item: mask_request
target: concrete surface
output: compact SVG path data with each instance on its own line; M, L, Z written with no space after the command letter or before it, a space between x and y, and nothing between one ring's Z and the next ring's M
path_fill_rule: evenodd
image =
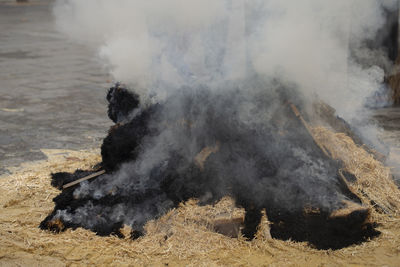
M98 147L105 135L111 122L107 119L105 93L110 84L110 79L100 64L96 61L95 52L85 47L72 42L55 30L51 11L53 0L32 0L25 4L18 4L14 1L0 0L0 175L6 173L5 166L15 166L25 161L44 159L45 155L39 150L43 148L56 149L82 149Z

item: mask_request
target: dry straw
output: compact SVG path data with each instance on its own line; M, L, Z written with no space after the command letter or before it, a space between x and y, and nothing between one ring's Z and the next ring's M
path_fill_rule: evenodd
M192 200L169 212L158 220L150 221L146 226L147 234L136 241L114 237L100 237L85 229L69 230L59 234L55 234L38 229L39 222L55 207L51 200L60 192L50 186L50 172L65 171L72 171L78 168L88 169L100 160L99 151L77 151L43 150L49 160L24 165L17 169L10 170L13 174L0 178L0 262L0 266L76 266L95 265L142 266L146 265L157 266L183 266L231 266L294 265L299 266L334 265L379 265L396 266L400 260L400 221L396 214L399 200L399 191L391 180L390 170L377 161L362 148L355 145L349 137L320 128L315 128L313 133L333 156L342 160L349 171L355 174L359 181L351 185L365 201L372 200L384 208L391 211L391 215L379 215L382 235L369 242L335 251L318 251L303 243L271 239L265 231L268 227L268 222L264 219L256 239L251 242L245 241L242 237L231 238L212 231L212 221L219 218L243 216L243 210L235 207L230 198L225 198L215 205L199 206ZM129 227L124 227L123 232L130 232Z
M354 175L357 179L353 182L347 181L349 188L360 197L364 204L369 205L374 207L374 209L387 214L394 215L400 210L400 192L393 180L389 167L384 166L381 162L377 160L362 147L356 145L351 138L341 133L335 133L323 127L317 127L312 130L314 138L330 153L333 158L342 161L346 170Z

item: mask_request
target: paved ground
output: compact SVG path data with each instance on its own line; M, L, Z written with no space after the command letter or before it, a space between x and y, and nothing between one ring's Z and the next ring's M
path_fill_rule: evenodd
M27 4L17 4L13 1L0 0L0 175L5 172L5 166L14 166L26 161L46 158L38 149L49 148L80 149L98 147L110 124L106 116L106 108L105 93L110 84L110 78L95 59L95 51L71 42L53 28L53 19L51 13L51 0L32 0Z

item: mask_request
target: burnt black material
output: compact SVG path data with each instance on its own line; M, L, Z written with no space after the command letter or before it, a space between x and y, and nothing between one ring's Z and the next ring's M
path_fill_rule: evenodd
M152 107L142 111L129 122L125 124L115 124L109 131L109 133L103 141L101 148L102 161L102 165L105 170L109 172L115 170L121 163L134 160L139 152L140 148L141 139L145 136L150 134L150 131L147 125L150 117L156 107Z
M314 247L318 249L340 249L355 244L359 244L379 235L381 233L374 228L378 225L374 223L367 223L365 222L368 217L368 212L364 210L362 211L355 211L346 217L330 218L326 212L312 214L306 214L303 212L288 213L275 210L270 210L267 217L274 223L270 225L271 229L271 237L286 240L307 241Z
M128 119L129 114L135 109L139 107L139 97L137 94L130 92L125 88L121 87L121 86L118 82L115 86L110 88L107 94L107 101L109 102L108 107L108 115L111 120L115 123L119 123Z
M389 9L385 7L383 10L384 16L386 20L383 26L377 33L375 37L375 45L371 47L377 49L383 48L387 54L388 58L393 62L395 62L398 56L398 48L399 31L398 33L399 27L399 3L396 3L396 8Z
M244 227L242 231L243 236L250 240L253 239L257 231L258 226L261 221L262 215L261 210L255 207L249 207L245 209L245 214Z
M261 218L261 212L264 208L272 224L271 233L276 238L307 241L317 248L339 248L363 241L378 234L374 229L374 225L366 223L369 214L360 210L344 218L329 218L330 213L341 207L344 199L362 203L338 177L339 163L327 157L314 142L307 130L293 112L289 103L295 102L299 108L303 104L297 99L291 99L295 92L282 88L270 92L263 90L251 97L241 95L239 90L234 89L223 94L203 88L196 90L185 88L177 92L163 102L146 107L140 107L133 99L137 99L136 95L116 85L108 94L110 119L121 122L112 127L102 146L102 166L107 172L99 177L63 191L54 200L56 209L39 225L43 229L61 231L67 228L83 227L94 231L100 235L114 234L120 236L119 230L124 223L132 226L131 238L139 238L144 232L143 227L147 221L160 217L170 209L192 198L198 198L201 204L211 204L227 195L231 196L237 205L245 209L245 226L242 232L247 239L253 239ZM63 173L53 175L52 185L59 188L64 184L88 174L80 171L70 175ZM218 147L200 164L194 160L205 147ZM306 206L319 211L311 214L303 212ZM132 107L137 109L133 117L129 118ZM124 102L126 96L129 101L129 105Z

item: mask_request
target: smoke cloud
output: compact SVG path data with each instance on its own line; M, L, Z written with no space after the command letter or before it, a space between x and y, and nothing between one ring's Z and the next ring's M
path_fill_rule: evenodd
M352 0L324 1L314 0L288 1L270 0L266 1L254 0L231 1L227 0L187 1L180 0L146 1L122 1L90 0L84 1L74 0L66 1L58 0L54 10L58 29L75 39L97 48L99 54L116 79L134 87L144 97L155 95L161 98L176 88L201 84L216 88L227 81L241 80L256 73L266 79L280 79L282 83L295 84L309 98L317 95L338 110L339 114L347 119L352 119L365 103L365 98L378 89L383 82L384 72L377 66L360 65L351 57L350 50L363 51L364 57L373 55L372 50L366 49L364 40L373 38L377 31L386 22L382 8L394 8L396 0ZM378 60L369 58L370 63Z

